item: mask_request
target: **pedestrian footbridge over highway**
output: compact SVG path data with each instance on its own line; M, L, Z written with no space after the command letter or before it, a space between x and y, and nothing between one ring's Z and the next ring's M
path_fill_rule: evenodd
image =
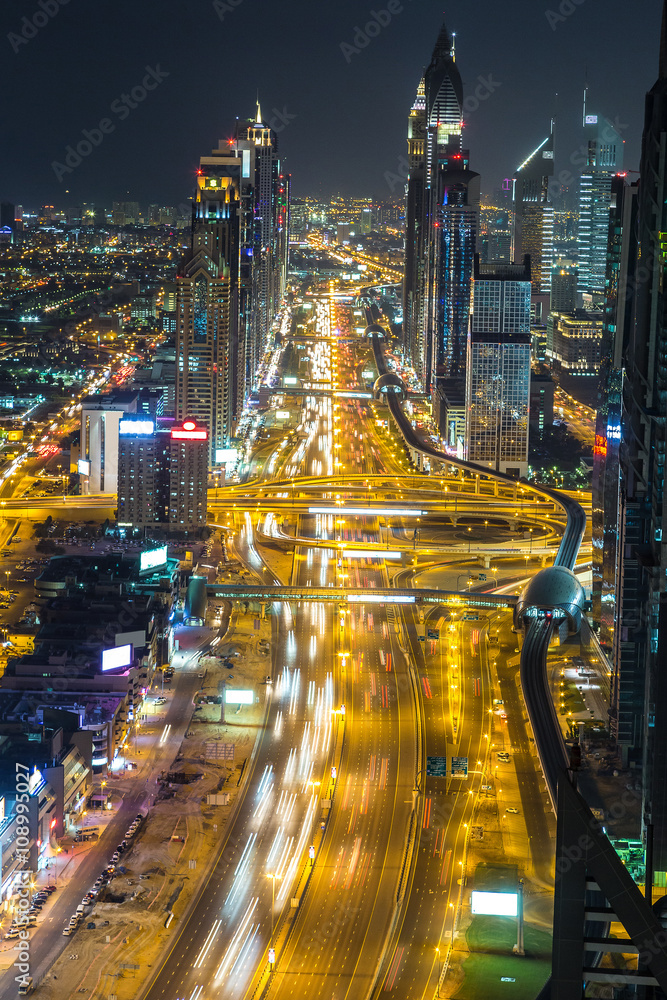
M491 612L514 607L516 600L515 596L470 593L461 594L457 592L423 589L362 589L334 587L327 588L284 586L269 587L261 585L228 586L217 584L207 584L208 597L227 600L282 601L334 602L392 604L440 604L481 609Z

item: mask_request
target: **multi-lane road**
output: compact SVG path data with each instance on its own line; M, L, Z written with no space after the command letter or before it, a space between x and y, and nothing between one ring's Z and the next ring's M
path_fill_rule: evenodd
M543 541L554 542L563 519L554 506L498 489L483 496L479 482L459 476L409 483L403 454L367 402L306 394L301 400L298 424L263 448L256 481L213 498L211 511L224 515L230 544L258 583L334 588L348 584L366 589L368 599L356 606L314 601L279 605L274 620L270 682L262 688L266 716L222 842L142 997L152 1000L248 1000L255 997L353 1000L392 990L408 999L434 994L440 967L455 934L470 825L478 797L492 766L489 742L493 692L484 620L464 621L443 610L432 612L441 636L437 642L420 642L418 609L403 616L393 607L373 599L373 591L389 585L386 545L406 543L405 525L399 518L383 530L377 505L422 501L425 509L460 517L493 509L515 533L542 520ZM357 365L353 347L335 342L332 298L316 297L306 345L310 379L333 390L355 383ZM267 513L287 512L296 552L286 579L263 551ZM426 757L447 758L466 758L468 778L427 775ZM346 493L367 509L357 513L317 514L307 511L314 499L345 503ZM448 544L441 527L423 534L430 547ZM517 545L531 551L533 540L520 538ZM401 586L410 585L412 569L406 568Z

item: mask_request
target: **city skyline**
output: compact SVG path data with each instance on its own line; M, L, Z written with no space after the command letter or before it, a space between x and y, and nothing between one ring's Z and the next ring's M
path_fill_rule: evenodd
M2 70L7 109L4 131L23 157L0 168L2 197L24 204L55 201L111 201L125 196L136 200L179 204L193 193L198 151L234 134L235 116L250 117L258 93L267 122L279 132L286 167L295 177L295 196L356 192L378 198L401 195L400 179L407 170L402 122L406 101L411 101L443 15L443 4L430 1L416 11L407 0L377 7L379 21L366 33L373 12L356 0L346 0L313 20L311 9L299 1L287 11L267 9L257 25L252 1L203 3L184 11L167 3L154 10L152 0L138 9L98 4L94 23L74 18L74 8L57 0L44 0L45 7L18 14L6 11L2 17L7 50ZM641 19L619 21L624 9L618 0L607 2L603 21L594 2L537 8L526 0L516 0L511 17L490 3L468 9L460 1L444 5L447 27L457 33L457 58L463 79L466 122L465 146L473 151L486 195L514 171L542 138L550 116L557 114L556 173L578 174L579 123L584 84L588 81L590 109L616 123L625 141L626 169L638 169L643 95L652 83L641 37L645 26L659 26L660 3L653 0ZM194 72L212 100L190 105L188 82ZM251 26L254 49L250 63L234 40ZM84 130L94 135L89 154L67 158L67 149L84 140ZM201 61L197 32L201 24L215 59ZM312 141L316 121L325 121L331 144ZM96 52L96 71L91 75L85 60L73 57L77 51ZM517 41L527 31L535 46L519 48ZM59 81L58 101L49 97L54 79ZM170 149L170 171L164 171L165 146ZM317 85L302 85L310 72Z

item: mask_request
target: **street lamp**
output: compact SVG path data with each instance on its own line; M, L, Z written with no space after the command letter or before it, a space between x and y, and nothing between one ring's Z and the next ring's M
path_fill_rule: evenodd
M439 947L436 948L436 952L438 963L438 971L437 992L437 996L440 997L440 983L442 972L442 962L441 955Z

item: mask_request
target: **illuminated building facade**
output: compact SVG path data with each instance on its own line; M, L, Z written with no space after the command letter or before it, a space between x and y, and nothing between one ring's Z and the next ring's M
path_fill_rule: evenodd
M115 493L117 484L118 460L119 424L127 414L136 413L138 406L138 391L89 396L82 399L79 473L82 480L82 493Z
M153 420L142 414L121 420L119 431L118 496L118 525L125 528L140 529L161 528L171 533L188 534L199 531L206 523L208 464L208 430L191 419L162 430Z
M554 139L553 131L518 168L513 180L514 222L514 260L522 259L526 255L530 255L533 294L548 293L551 288L551 275L554 252L553 246L554 226L553 209L549 202L549 181L554 172Z
M616 173L622 169L623 153L623 141L618 132L610 122L595 115L588 115L584 103L584 128L587 140L587 164L581 175L580 182L578 242L579 291L593 296L595 304L604 298L607 258L607 244L612 180Z
M467 348L466 385L466 460L518 477L526 475L528 467L528 433L531 363L530 322L531 296L531 275L528 257L523 264L481 264L476 256L473 304Z
M408 124L408 156L410 172L407 187L406 226L406 261L404 291L404 326L406 346L424 389L432 394L436 416L443 435L448 422L445 401L458 400L455 382L460 381L460 405L463 399L472 273L479 228L479 176L469 169L469 154L463 148L463 87L456 63L454 39L443 25L436 43L431 61L419 86Z
M571 313L550 312L547 323L546 359L549 364L573 374L597 376L600 367L603 333L603 313L576 310Z
M425 81L421 79L415 102L410 112L408 126L408 159L410 172L406 190L406 219L405 270L403 292L404 343L421 384L426 385L426 339L423 321L424 291L425 184L426 110Z
M229 447L238 420L252 387L261 359L267 348L270 327L284 294L288 266L290 206L290 176L280 172L275 132L262 122L258 104L256 120L237 124L235 138L220 142L217 150L201 158L193 214L191 249L181 263L177 279L176 419L194 418L209 429L209 462L215 466L217 453Z

